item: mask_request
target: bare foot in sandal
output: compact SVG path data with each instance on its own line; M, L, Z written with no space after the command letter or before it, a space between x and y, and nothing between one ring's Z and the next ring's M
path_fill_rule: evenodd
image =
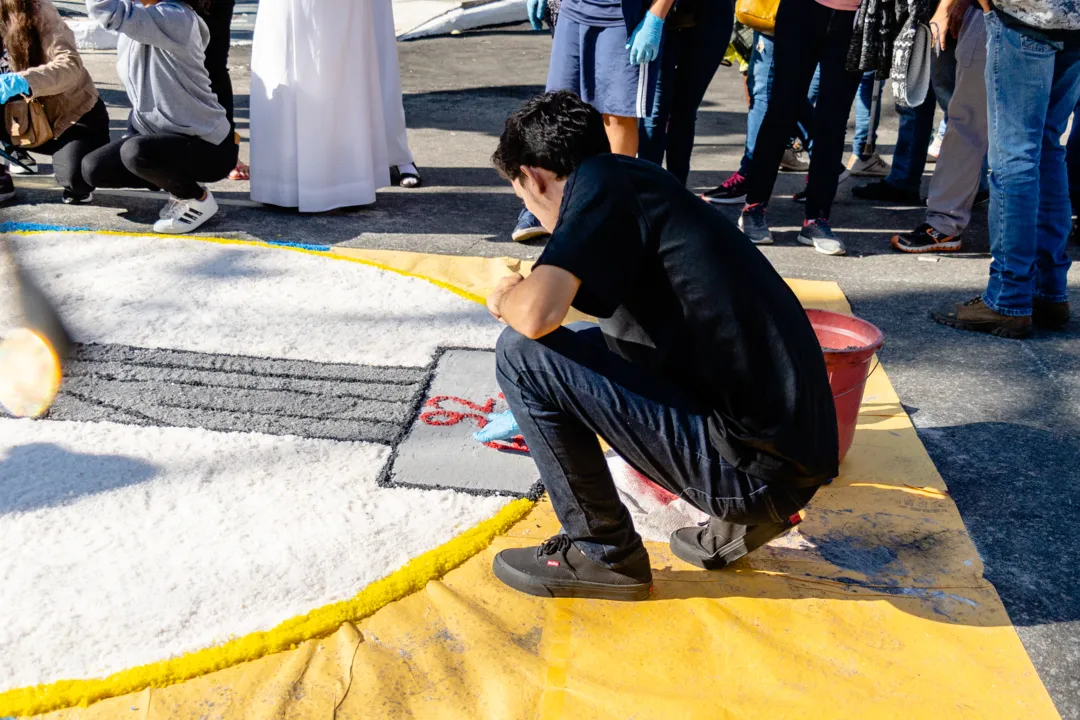
M236 167L228 174L228 179L234 181L246 181L250 179L250 169L248 165L238 161Z

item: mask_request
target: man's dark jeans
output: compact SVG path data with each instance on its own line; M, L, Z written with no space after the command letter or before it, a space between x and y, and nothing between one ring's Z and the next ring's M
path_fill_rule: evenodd
M518 423L564 531L589 558L612 567L637 559L646 551L625 506L621 503L597 436L601 437L628 463L650 479L714 517L745 525L779 521L805 506L816 490L772 485L739 471L719 456L710 442L706 411L680 388L609 351L597 327L576 331L564 327L536 341L507 328L497 343L497 378Z

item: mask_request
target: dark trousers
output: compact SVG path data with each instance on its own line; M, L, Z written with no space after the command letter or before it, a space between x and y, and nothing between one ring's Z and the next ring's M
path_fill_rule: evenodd
M32 149L34 153L52 156L52 163L57 184L76 195L86 195L92 191L93 185L85 180L82 170L82 162L85 156L110 143L109 120L105 103L99 99L95 106L58 137ZM0 122L0 141L10 144L10 138L5 127Z
M608 351L598 328L576 331L563 327L539 340L531 340L511 329L504 330L497 344L497 379L520 427L562 527L584 554L610 567L634 560L645 550L625 506L621 503L597 436L602 437L619 455L642 474L712 516L738 524L754 524L787 518L807 503L817 488L803 489L767 484L738 470L721 458L709 440L708 416L699 403L674 384Z
M655 91L652 113L643 120L638 156L661 165L666 154L668 170L685 184L690 170L690 160L694 144L698 109L728 47L721 39L730 37L734 20L732 0L707 0L700 5L696 24L690 27L670 30L666 35Z
M812 134L814 139L808 182L806 215L808 219L828 218L835 194L844 150L847 121L862 74L845 69L847 49L851 39L854 12L832 10L812 0L781 0L778 10L774 40L774 80L768 108L756 141L748 177L747 204L767 203L772 193L781 159L789 139L795 132L797 119L816 68L820 62L820 87L814 114Z
M195 137L176 135L140 135L136 134L111 143L86 156L83 161L83 175L93 187L122 188L162 189L179 199L194 199L202 196L204 190L198 183L213 182L223 179L235 166L238 154L238 148L231 133L222 143L215 145Z
M204 64L210 76L211 89L217 96L219 102L225 110L229 121L234 126L234 103L233 88L228 68L228 60L230 48L231 30L235 0L212 0L207 14L204 18L210 31L210 40L205 52Z

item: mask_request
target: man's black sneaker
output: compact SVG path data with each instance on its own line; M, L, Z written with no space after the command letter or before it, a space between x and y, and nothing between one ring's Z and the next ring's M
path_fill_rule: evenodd
M893 247L897 250L908 253L946 252L961 250L961 240L959 236L950 236L940 232L927 223L923 223L912 232L894 235L890 241Z
M734 524L714 518L699 526L681 528L671 535L670 546L673 553L686 562L705 570L719 570L734 562L786 532L803 520L798 513L785 520L778 523L769 523L747 526Z
M2 168L0 168L0 204L14 198L16 193L13 181L10 175Z
M93 201L93 194L88 192L84 194L77 193L64 188L62 199L63 204L70 205L79 205L88 204Z
M711 203L718 204L742 204L746 197L748 180L741 173L735 172L719 186L702 194L702 198Z
M574 545L569 536L562 534L549 539L540 546L504 550L496 556L493 565L494 574L505 584L523 593L543 597L564 597L618 600L648 600L652 584L652 576L648 556L643 552L638 560L617 569L608 568L588 558Z
M1033 304L1032 323L1041 328L1054 330L1063 328L1070 322L1071 318L1070 306L1068 301L1056 302L1035 298Z
M852 188L852 195L863 200L921 206L923 201L918 193L904 190L895 187L883 180L880 180Z

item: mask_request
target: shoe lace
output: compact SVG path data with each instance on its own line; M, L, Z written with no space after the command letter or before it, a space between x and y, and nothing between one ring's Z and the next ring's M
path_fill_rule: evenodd
M831 235L832 231L828 219L824 218L819 218L812 222L818 229L824 233Z
M547 540L538 547L537 552L537 558L563 553L571 547L572 542L568 535L564 534L559 534Z
M170 197L163 211L164 212L163 219L175 218L179 213L182 202L174 197Z
M979 305L983 303L982 296L977 296L963 303L963 306L968 307Z
M729 190L736 187L745 182L745 178L739 172L735 172L722 183L720 187L726 190Z

